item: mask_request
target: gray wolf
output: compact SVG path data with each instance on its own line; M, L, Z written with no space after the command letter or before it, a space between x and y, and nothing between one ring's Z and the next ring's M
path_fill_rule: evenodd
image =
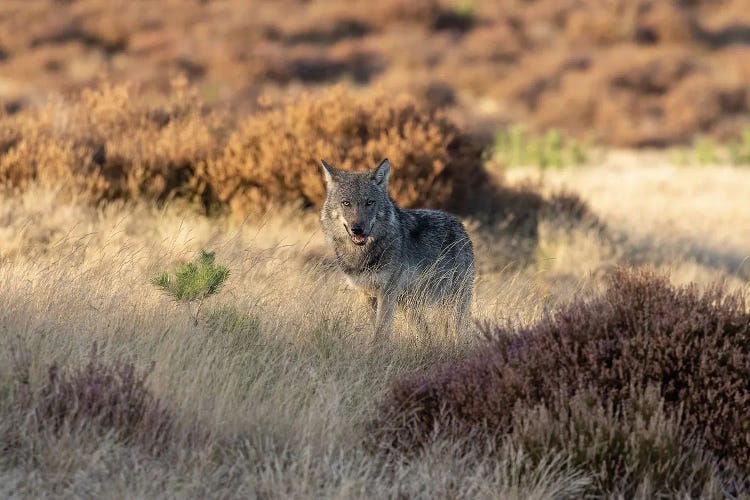
M419 304L441 306L448 314L456 328L462 327L471 301L474 276L474 257L472 243L460 219L453 215L439 210L399 208L388 194L390 167L389 159L384 159L375 169L365 172L353 172L336 169L323 160L321 162L328 192L320 216L322 228L327 241L335 253L338 264L350 283L366 296L371 308L376 341L390 337L396 305L402 305L407 311L416 309Z

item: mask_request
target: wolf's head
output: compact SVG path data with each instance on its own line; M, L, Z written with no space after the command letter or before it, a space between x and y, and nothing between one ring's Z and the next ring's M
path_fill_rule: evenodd
M388 194L388 187L390 164L385 158L375 169L367 172L352 172L336 169L323 160L321 162L327 186L327 196L323 207L322 220L326 230L332 232L333 236L345 236L356 245L362 246L376 239L383 233L385 228L380 227L391 212L392 204Z

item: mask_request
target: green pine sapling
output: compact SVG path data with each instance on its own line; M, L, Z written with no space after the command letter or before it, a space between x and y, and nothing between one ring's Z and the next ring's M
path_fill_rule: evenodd
M160 289L178 303L186 304L190 311L195 303L195 310L191 314L197 326L199 313L205 299L217 293L230 274L228 267L215 264L215 253L202 250L197 259L193 262L184 263L178 267L174 274L163 272L152 279L151 283Z

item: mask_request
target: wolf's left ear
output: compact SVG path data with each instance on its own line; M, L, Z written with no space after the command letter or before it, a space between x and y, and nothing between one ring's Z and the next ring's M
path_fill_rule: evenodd
M372 180L378 185L387 188L389 180L390 167L390 163L387 158L382 160L380 164L375 169L372 173Z
M324 160L321 159L321 164L327 186L330 187L334 184L336 179L338 175L338 171L333 166L329 164Z

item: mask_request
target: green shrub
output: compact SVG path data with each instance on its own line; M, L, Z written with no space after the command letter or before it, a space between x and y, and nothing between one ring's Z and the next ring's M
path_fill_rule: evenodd
M373 424L373 438L384 446L408 451L420 448L437 434L452 437L477 436L478 442L500 439L517 430L524 420L518 417L542 405L559 417L572 410L569 403L586 394L591 402L590 415L571 420L570 439L592 447L607 444L587 436L579 426L603 411L614 419L625 418L647 390L654 389L667 417L681 424L682 432L711 452L728 472L737 466L745 475L750 469L750 384L750 315L744 295L725 293L719 286L701 292L694 286L675 288L667 279L645 271L630 272L622 270L610 277L608 290L596 299L577 302L547 317L534 326L515 332L485 324L483 329L490 342L463 363L442 366L427 373L408 375L393 382L382 405L380 418ZM582 462L606 484L612 473L604 474L611 453L599 455L586 451ZM640 471L640 445L628 449L623 467ZM653 456L653 467L668 468L669 453ZM655 487L669 489L673 481Z
M699 165L713 165L720 162L720 156L715 142L708 138L703 137L696 140L694 147L695 157Z
M204 299L218 292L221 287L229 276L230 272L227 267L215 264L215 253L202 250L195 262L184 263L178 267L174 274L164 272L153 278L152 283L177 302L188 304L196 301L198 305L194 315L195 322L197 325L200 307Z
M475 17L477 13L477 8L476 4L472 1L468 0L461 0L452 5L452 10L458 15L459 15L471 18Z

